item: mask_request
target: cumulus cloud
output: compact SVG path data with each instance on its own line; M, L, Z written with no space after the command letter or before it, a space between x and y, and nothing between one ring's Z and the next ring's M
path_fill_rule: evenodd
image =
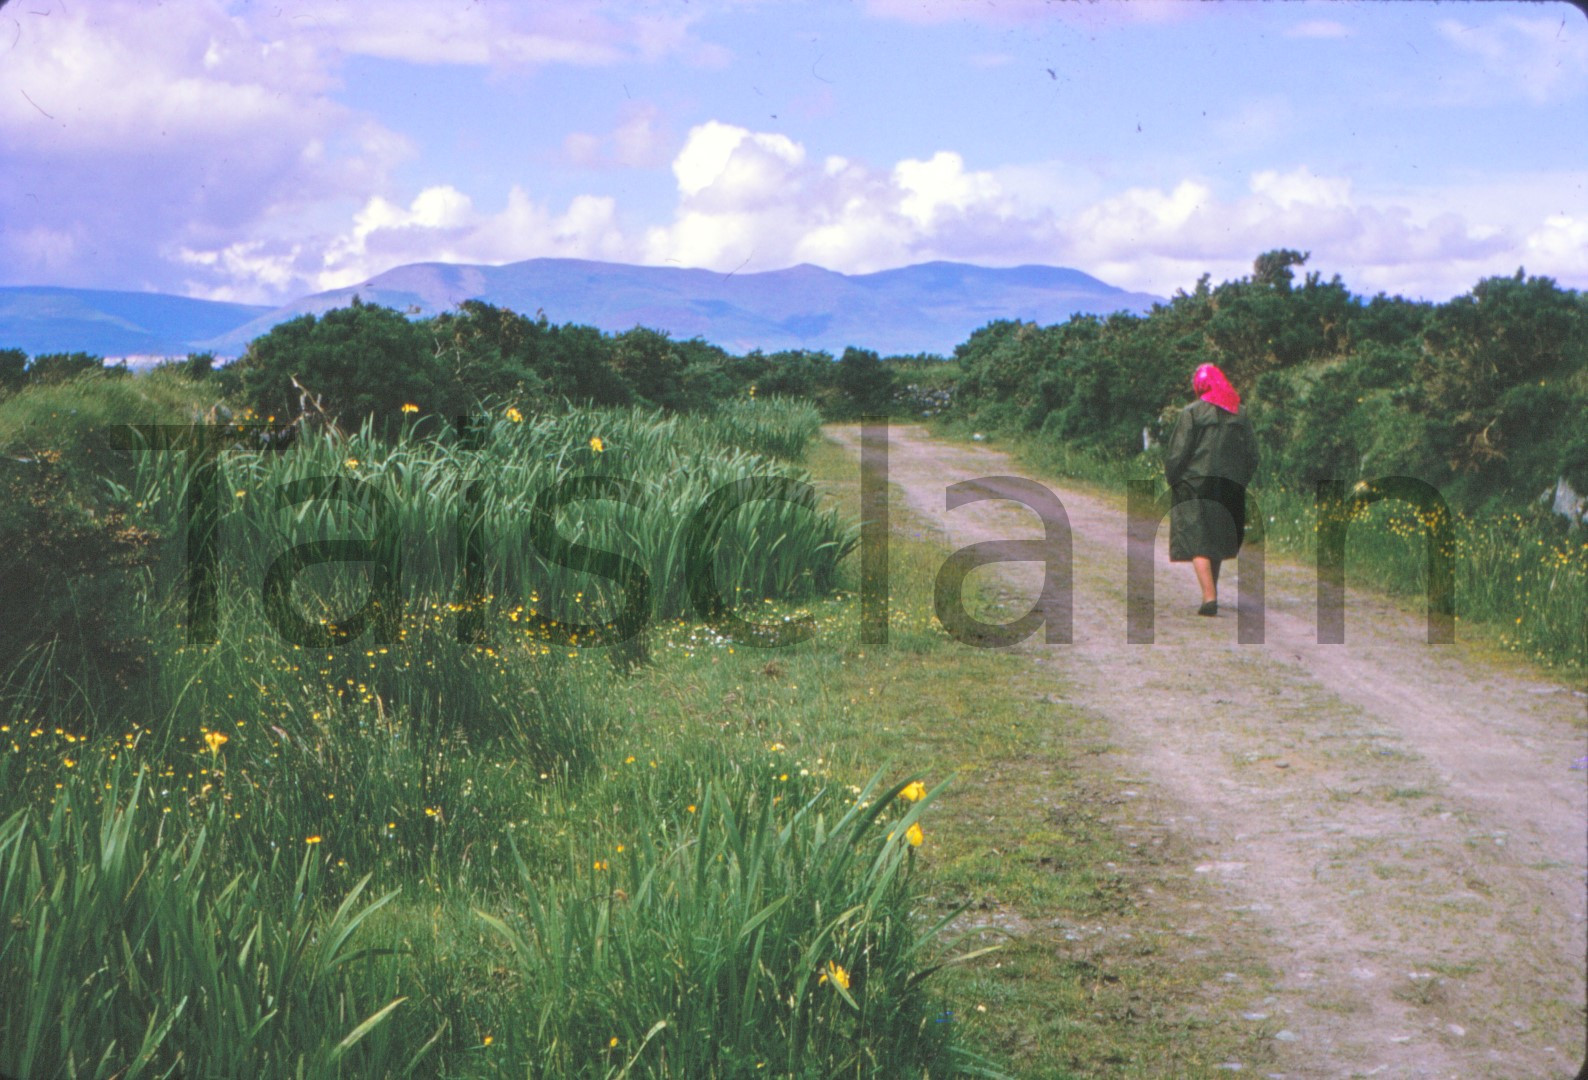
M1115 283L1162 293L1185 287L1204 271L1219 279L1247 274L1254 255L1280 246L1313 251L1312 267L1340 275L1355 289L1407 291L1437 299L1465 290L1479 277L1509 263L1510 253L1521 251L1522 238L1509 230L1472 223L1457 214L1445 211L1420 218L1404 205L1359 199L1347 178L1320 176L1304 166L1287 172L1264 170L1251 175L1247 195L1220 199L1203 183L1187 179L1171 190L1134 189L1102 201L1080 214L1073 253L1084 267Z
M1244 189L1228 194L1198 176L1099 195L1094 184L1065 199L1052 197L1055 178L1023 186L1012 173L975 169L949 149L888 164L815 154L788 136L711 120L692 128L672 161L677 201L671 222L624 230L613 199L581 194L557 210L515 186L500 211L481 211L463 191L446 184L423 189L404 204L379 196L368 198L332 240L318 247L233 244L184 252L189 263L272 285L292 276L315 289L355 284L397 264L430 260L495 263L555 255L734 271L770 269L806 262L853 274L940 258L999 265L1035 262L1075 266L1124 287L1167 295L1209 272L1218 280L1246 275L1259 252L1285 246L1313 252L1311 268L1341 276L1358 292L1385 290L1438 299L1466 291L1478 278L1526 264L1532 272L1587 277L1588 218L1564 212L1529 216L1525 198L1510 196L1511 214L1503 220L1471 213L1481 198L1442 204L1418 197L1364 196L1350 179L1303 167L1253 171ZM1536 190L1548 181L1521 179L1518 191Z
M834 155L814 162L800 144L781 134L755 132L713 120L692 129L673 164L680 198L674 222L647 230L642 251L647 262L672 262L726 270L745 265L768 268L806 261L845 271L868 271L933 258L984 258L1018 239L1030 253L1039 234L1052 227L1037 214L1021 215L991 172L967 169L961 155L943 150L926 159L904 159L886 169Z
M237 242L213 249L183 248L178 256L185 265L209 270L229 279L232 284L206 287L201 281L189 281L189 292L218 299L248 298L263 291L281 294L332 289L356 284L400 264L429 261L497 264L535 257L555 256L621 260L628 256L611 197L576 195L559 214L515 184L498 212L481 212L468 195L451 185L425 187L405 207L382 196L372 196L356 212L347 228L317 243L257 240Z
M699 12L657 2L511 5L420 0L342 0L335 4L252 5L235 0L169 0L156 7L132 0L67 5L42 0L6 10L0 82L0 282L167 289L271 301L316 280L323 268L306 269L326 250L345 251L349 217L376 193L391 193L394 170L416 152L409 138L340 100L342 68L350 55L402 62L509 66L620 64L669 58L699 65L721 63L726 54L695 34ZM610 132L567 148L605 166L640 167L666 164L667 138L653 110L635 107ZM553 239L561 213L543 215Z
M264 219L302 224L316 215L316 206L370 188L410 151L405 138L333 100L335 77L312 48L298 41L262 40L218 0L173 0L153 15L145 5L119 0L96 4L17 9L15 42L0 65L0 162L8 181L0 187L0 279L19 282L57 281L111 287L171 287L182 248L233 249L229 266L248 263L247 226ZM228 260L216 258L215 273L228 275Z
M1556 214L1548 217L1525 237L1524 248L1527 258L1525 265L1535 272L1544 272L1556 277L1563 276L1569 280L1588 281L1588 215Z

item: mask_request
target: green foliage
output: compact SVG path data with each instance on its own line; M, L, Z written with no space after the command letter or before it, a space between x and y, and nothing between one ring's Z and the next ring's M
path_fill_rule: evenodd
M890 410L895 386L894 374L882 362L878 354L870 350L851 347L845 349L833 377L833 386L841 397L838 407L841 414L852 417L870 414L885 414Z
M177 1075L347 1077L398 1075L423 1052L423 1045L399 1051L386 1022L400 1005L390 961L359 948L362 925L394 897L365 898L366 877L337 899L329 894L312 847L302 853L247 851L254 868L232 874L215 849L245 841L227 814L212 809L185 828L170 829L147 776L112 764L99 791L87 784L65 786L51 807L25 806L0 823L0 901L8 917L0 926L0 977L8 989L0 1020L0 1072L34 1078L147 1078Z
M1441 488L1457 506L1522 505L1566 474L1588 481L1582 421L1588 405L1588 324L1584 297L1545 278L1492 278L1479 283L1470 294L1439 306L1380 295L1365 303L1351 296L1338 278L1326 283L1313 273L1296 286L1291 268L1305 263L1305 254L1283 249L1258 256L1252 278L1211 286L1207 277L1143 317L1082 315L1050 328L1001 321L980 329L956 350L961 375L953 405L960 422L1009 434L1038 432L1084 451L1126 458L1141 451L1143 430L1161 442L1167 420L1190 397L1189 376L1201 362L1218 363L1242 392L1264 448L1264 475L1295 486L1350 485L1360 479L1396 474L1417 476Z
M21 349L0 349L0 394L19 389L26 382L27 354Z
M627 1075L726 1077L746 1075L837 1076L914 1075L946 1062L949 1031L933 1022L923 980L939 962L930 950L947 919L923 930L911 919L913 851L905 836L928 803L924 799L894 821L880 822L903 784L884 791L877 776L853 798L824 789L796 804L790 788L736 771L699 789L686 827L644 836L634 849L547 889L542 876L520 860L519 891L528 899L508 920L483 912L478 915L511 947L519 982L527 990L521 1022L508 1029L506 1050L540 1076Z
M446 415L464 404L451 395L444 395L438 362L420 329L393 309L363 304L356 299L351 307L331 310L321 317L305 315L280 324L251 343L245 356L234 363L232 372L242 396L260 417L278 417L282 423L302 412L304 390L319 397L327 412L354 426L365 417L375 417L384 430L396 427L402 415L401 406L412 403Z
M679 699L679 723L649 717L643 761L622 749L629 724L679 691L615 679L607 657L562 640L537 612L596 622L607 596L578 597L571 571L536 563L528 527L538 490L576 473L638 482L648 497L637 508L584 499L555 522L563 536L676 569L679 525L707 493L748 478L803 480L804 473L743 448L797 455L820 421L812 405L754 398L690 420L646 411L574 410L555 416L502 407L471 437L408 423L386 441L368 424L350 438L308 434L283 452L238 445L218 455L222 553L214 643L188 642L181 529L199 462L179 438L112 443L102 496L157 537L137 588L118 593L152 663L137 694L98 690L72 715L26 685L0 708L0 978L11 987L0 1023L0 1072L40 1077L273 1076L524 1076L955 1075L965 1063L927 980L946 959L932 924L922 923L909 830L932 799L908 805L880 783L848 790L819 761L786 757ZM814 506L770 498L729 515L707 559L725 593L805 595L829 586L853 529ZM382 500L403 540L404 567L389 638L335 632L373 592L359 559L303 569L290 594L291 607L327 639L308 646L283 639L259 599L259 573L295 543L342 539L356 552L380 547ZM0 407L0 430L30 430L41 417L76 435L83 456L104 450L98 432L57 423L67 402L159 419L202 411L198 387L170 369L139 378L27 389ZM476 482L485 578L539 591L471 593L450 574L457 516ZM734 644L709 627L668 622L661 648L727 680ZM287 501L280 493L330 475L357 498ZM752 613L773 626L806 613L774 602ZM659 611L686 600L658 587Z
M194 382L201 382L207 379L214 373L215 354L207 352L189 353L184 360L180 362L179 369L184 377Z
M62 383L85 374L100 372L105 369L102 358L83 352L43 354L33 357L28 369L28 382L49 385Z
M1311 253L1302 253L1289 249L1278 249L1261 254L1254 261L1252 279L1253 285L1288 290L1293 280L1293 274L1290 267L1304 265Z
M1520 270L1513 278L1490 278L1433 312L1423 334L1416 393L1409 405L1430 420L1431 451L1448 469L1447 477L1473 502L1510 492L1530 496L1551 485L1566 461L1565 441L1580 432L1583 403L1588 397L1588 301L1576 292L1560 290L1548 277L1525 278Z

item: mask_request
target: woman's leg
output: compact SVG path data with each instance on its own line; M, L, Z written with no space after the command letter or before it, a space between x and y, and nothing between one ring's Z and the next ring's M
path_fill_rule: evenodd
M1197 556L1192 558L1192 563L1197 579L1202 591L1204 603L1214 602L1217 597L1216 585L1217 562L1206 557Z
M1211 559L1211 574L1214 587L1216 591L1220 576L1221 565L1223 560L1217 559Z

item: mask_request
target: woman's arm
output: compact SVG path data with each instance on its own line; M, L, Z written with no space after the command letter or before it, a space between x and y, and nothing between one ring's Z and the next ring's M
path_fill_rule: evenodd
M1180 481L1194 449L1195 426L1189 409L1183 409L1179 414L1165 446L1164 459L1166 477L1171 489Z

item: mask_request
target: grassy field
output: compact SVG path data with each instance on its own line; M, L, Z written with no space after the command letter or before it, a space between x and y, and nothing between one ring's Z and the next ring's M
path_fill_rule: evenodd
M890 643L861 645L854 559L855 466L827 444L793 465L813 418L768 404L714 431L635 413L517 419L506 409L464 450L422 431L393 447L370 440L223 456L218 475L228 511L214 644L195 642L171 563L128 571L124 594L145 622L149 676L119 694L59 695L19 672L0 721L0 1072L32 1078L197 1076L698 1077L1207 1075L1231 1054L1262 1060L1250 1036L1208 1019L1230 957L1182 927L1157 926L1139 894L1167 853L1131 850L1105 822L1087 764L1103 737L1019 656L963 647L935 626L929 586L944 553L922 539L895 537ZM535 554L534 507L508 501L551 462L641 483L644 505L594 498L554 519L562 537L638 552L661 614L631 644L586 648L625 598ZM807 497L763 499L713 525L715 585L766 632L728 636L681 603L678 508L720 485L758 476L814 486ZM331 490L381 492L406 547L399 609L348 615L379 584L381 499L348 498L346 514L270 493L319 478L358 478ZM119 494L150 528L171 531L190 464L151 444ZM369 565L336 573L307 559L272 614L257 583L291 538ZM461 589L442 569L468 543L454 531L457 513L483 528L484 589ZM803 642L763 647L785 626L803 627ZM293 611L302 641L281 631Z

